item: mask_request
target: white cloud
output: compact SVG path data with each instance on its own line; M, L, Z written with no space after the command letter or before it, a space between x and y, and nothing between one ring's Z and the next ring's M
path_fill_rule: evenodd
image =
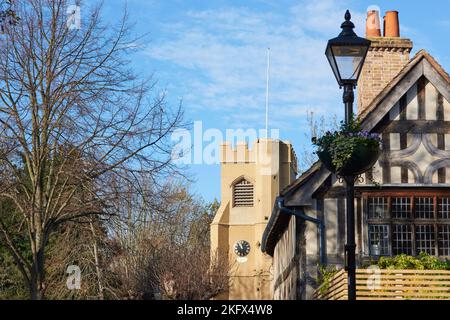
M450 30L450 20L440 20L438 23L438 25L442 26L446 28L449 28Z
M145 52L152 58L171 63L184 70L186 76L191 78L185 84L183 101L186 105L197 110L214 110L220 112L226 110L229 122L226 126L251 125L261 125L264 121L264 109L266 66L266 48L271 47L270 103L272 112L271 117L273 123L282 124L287 115L295 119L303 118L307 109L313 109L318 113L336 113L335 105L340 103L340 94L324 54L326 41L339 33L346 7L344 1L330 0L318 1L310 1L291 7L286 14L277 14L273 12L256 12L246 8L229 7L219 11L189 11L185 19L175 24L164 25L164 37L154 40ZM352 12L352 19L358 27L357 31L361 35L365 13Z

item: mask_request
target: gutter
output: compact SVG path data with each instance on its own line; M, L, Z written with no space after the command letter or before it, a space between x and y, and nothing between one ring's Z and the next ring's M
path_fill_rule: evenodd
M298 217L306 221L314 222L318 226L320 240L319 243L320 261L321 265L326 263L325 247L326 242L325 225L323 220L309 216L305 214L303 209L297 208L293 210L284 207L284 199L281 197L277 197L276 202L277 207L282 213Z

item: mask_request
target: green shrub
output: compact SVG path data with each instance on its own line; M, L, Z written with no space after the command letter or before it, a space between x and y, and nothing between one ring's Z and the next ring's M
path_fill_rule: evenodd
M421 252L418 257L415 257L404 254L399 255L392 257L380 257L377 263L378 267L382 269L404 269L427 270L450 270L450 261L446 260L444 261L438 258L439 257L432 256L424 252Z

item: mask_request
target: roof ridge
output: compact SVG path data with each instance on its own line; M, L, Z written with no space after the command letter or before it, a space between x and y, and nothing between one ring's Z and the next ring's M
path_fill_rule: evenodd
M426 50L422 49L418 52L418 53L423 51L423 55L444 78L450 85L450 76L449 74L435 58L429 53Z
M361 119L365 118L375 109L378 104L389 92L393 87L395 87L408 72L424 58L444 77L450 85L450 77L448 73L443 68L425 49L420 49L402 68L386 85L380 92L363 111L359 115Z

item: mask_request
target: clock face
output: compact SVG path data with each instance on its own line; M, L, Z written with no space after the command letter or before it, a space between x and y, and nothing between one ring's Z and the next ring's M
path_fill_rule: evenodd
M240 240L236 242L234 246L234 251L236 255L240 257L244 257L248 255L250 251L250 245L247 241L243 240Z

